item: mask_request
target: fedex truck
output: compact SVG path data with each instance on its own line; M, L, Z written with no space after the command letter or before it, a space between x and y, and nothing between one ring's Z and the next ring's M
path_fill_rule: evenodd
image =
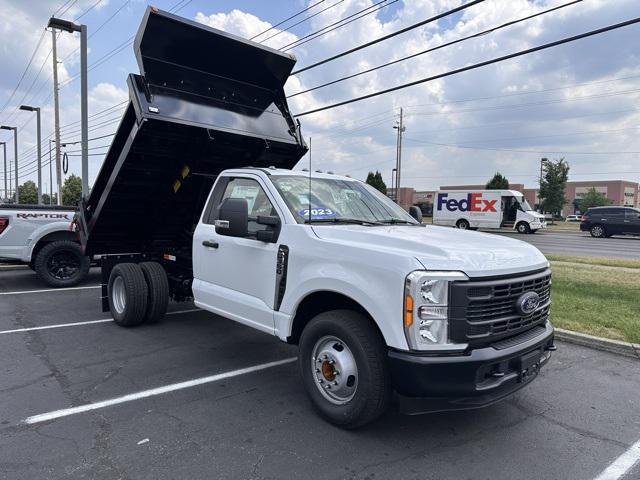
M461 229L496 228L511 228L520 233L533 233L542 228L546 228L546 222L543 215L534 211L521 192L510 190L450 190L437 192L433 212L433 224L447 226L453 226Z

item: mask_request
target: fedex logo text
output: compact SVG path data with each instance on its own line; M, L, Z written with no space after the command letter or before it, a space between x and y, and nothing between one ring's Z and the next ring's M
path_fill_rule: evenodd
M496 212L496 206L497 200L486 200L482 198L482 193L469 193L467 197L459 200L453 199L449 199L447 193L438 193L437 209L442 210L444 205L448 211L458 211L465 212L469 211L474 212Z

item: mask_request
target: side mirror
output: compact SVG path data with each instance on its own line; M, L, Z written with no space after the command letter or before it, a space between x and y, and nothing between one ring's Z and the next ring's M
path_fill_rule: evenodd
M279 235L281 224L279 217L275 216L257 216L256 223L270 227L264 230L260 230L256 232L256 239L260 241L271 243L276 243Z
M226 198L219 206L218 218L215 222L215 230L217 234L222 235L236 237L246 237L248 234L248 204L246 199L234 198Z
M416 220L421 223L422 223L423 217L422 213L419 207L415 206L411 206L409 209L409 214Z

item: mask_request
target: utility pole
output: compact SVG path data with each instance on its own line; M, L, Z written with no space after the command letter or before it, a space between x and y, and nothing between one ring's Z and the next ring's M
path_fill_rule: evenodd
M36 112L37 116L37 180L38 178L37 187L38 191L37 196L37 202L40 206L42 203L42 184L41 163L42 159L41 150L41 123L40 108L26 105L21 105L18 109L25 111Z
M400 108L400 116L399 120L393 128L398 130L397 137L397 143L396 166L395 196L396 203L400 204L401 171L401 167L402 143L402 139L403 133L405 129L403 122L403 110L404 109Z
M0 142L0 143L3 147L4 155L4 185L3 196L3 200L5 200L8 198L7 193L7 177L8 173L7 171L6 150L6 142Z
M54 28L52 28L52 45L53 67L54 118L55 143L56 147L55 160L56 164L57 186L58 193L57 204L61 206L62 175L61 166L60 143L60 132L59 109L59 91L57 67L56 33Z
M1 125L0 129L7 130L14 130L14 163L15 167L14 171L15 179L15 203L17 204L19 203L18 168L18 128L16 127Z
M540 195L541 187L542 187L543 171L543 167L544 163L548 162L548 158L541 158L540 163L540 175L539 180L538 201L538 209L540 213L543 213L542 208L542 203Z

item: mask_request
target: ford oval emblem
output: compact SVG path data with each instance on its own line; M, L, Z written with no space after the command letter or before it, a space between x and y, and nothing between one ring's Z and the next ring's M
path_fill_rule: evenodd
M516 300L515 305L516 309L519 314L523 316L527 316L533 313L538 307L540 303L540 298L538 294L534 291L530 291L523 294Z

